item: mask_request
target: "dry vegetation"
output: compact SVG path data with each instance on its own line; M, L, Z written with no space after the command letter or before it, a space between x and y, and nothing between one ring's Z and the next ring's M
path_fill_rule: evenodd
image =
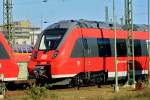
M22 90L14 91L8 91L6 94L6 100L150 100L150 88L145 88L142 90L136 90L132 88L126 88L120 87L120 91L117 93L114 92L113 87L109 86L105 86L101 88L93 87L83 87L79 90L75 89L77 88L59 89L53 90L49 90L44 87L40 87L34 86L33 87L27 90L21 91Z

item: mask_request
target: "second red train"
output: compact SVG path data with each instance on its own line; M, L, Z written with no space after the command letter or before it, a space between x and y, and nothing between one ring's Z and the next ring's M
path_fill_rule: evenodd
M115 58L114 49L114 31L111 29L113 25L106 24L106 25L102 23L94 21L87 21L83 20L79 21L69 20L67 21L62 21L51 25L42 32L37 42L33 51L31 60L28 65L28 69L30 76L34 77L38 80L44 82L54 82L66 79L70 79L70 83L76 85L79 83L84 84L90 83L99 84L108 80L113 79L114 81L115 73L114 62ZM148 74L148 50L147 46L148 42L148 33L139 31L133 31L132 35L133 35L134 39L135 73L137 79L137 75L141 77ZM124 30L120 29L116 31L117 35L117 57L119 61L123 61L120 63L118 63L118 75L119 79L127 79L128 73L128 65L127 42L127 36L128 32Z

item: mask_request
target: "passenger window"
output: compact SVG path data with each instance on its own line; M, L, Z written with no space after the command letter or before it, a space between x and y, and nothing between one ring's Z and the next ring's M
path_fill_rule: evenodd
M12 51L17 52L17 49L15 48L12 49L14 50Z
M102 57L107 57L111 56L111 51L110 40L108 39L104 39L100 38L102 39L97 39L98 48L99 52L99 56Z
M28 52L26 50L26 48L22 48L23 53L24 53Z
M142 52L140 40L134 40L134 56L141 56L142 54Z
M97 38L86 38L87 41L86 42L84 45L85 45L84 52L84 56L87 57L98 57L99 55L98 51Z
M86 37L85 39L84 37L83 42L84 49L88 49L88 45Z
M32 49L31 51L31 48L27 48L27 52L30 53L31 53Z
M148 50L147 45L145 40L141 40L141 42L142 54L144 56L148 56Z
M82 38L80 38L77 40L76 41L73 48L71 56L73 58L83 57L83 42Z
M126 40L122 39L117 39L117 45L116 43L117 47L117 56L120 56L118 57L123 56L127 56L127 49Z
M22 53L22 49L20 48L18 48L18 53Z

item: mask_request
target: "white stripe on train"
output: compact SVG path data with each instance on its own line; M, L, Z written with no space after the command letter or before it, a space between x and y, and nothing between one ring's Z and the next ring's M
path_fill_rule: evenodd
M52 78L64 78L69 77L73 77L78 74L63 74L61 75L52 75Z
M3 81L15 81L19 79L16 77L12 77L14 78L4 78Z
M73 77L78 74L63 74L61 75L52 75L52 78L60 78ZM139 70L136 70L135 73L137 75L144 74L148 74L148 70L141 70L143 71ZM121 71L123 72L118 72L118 77L127 76L127 71ZM4 78L3 81L15 81L19 79L16 77L12 77L14 78ZM115 72L108 72L108 77L115 77Z
M146 74L148 74L148 70L136 70L135 73L135 75ZM127 76L127 71L120 71L122 72L118 72L118 77ZM115 72L109 72L108 75L108 77L115 77Z
M52 75L52 78L62 78L73 77L78 74L60 74L58 75ZM141 70L143 71L139 70L136 70L135 73L137 75L144 74L148 74L148 70ZM127 76L127 71L120 71L122 72L118 72L118 77ZM115 77L115 72L108 72L108 77Z

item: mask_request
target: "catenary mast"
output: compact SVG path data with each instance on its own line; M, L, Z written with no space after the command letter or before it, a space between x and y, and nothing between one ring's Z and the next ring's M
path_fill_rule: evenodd
M10 45L14 42L13 39L13 23L12 8L12 0L3 0L3 30L6 37Z

